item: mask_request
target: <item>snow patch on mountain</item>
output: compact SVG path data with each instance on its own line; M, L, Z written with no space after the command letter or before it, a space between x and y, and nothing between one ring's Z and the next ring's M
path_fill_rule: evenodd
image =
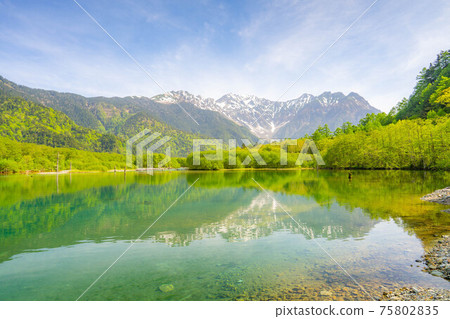
M379 111L371 106L366 100L356 93L352 92L346 96L340 92L325 92L318 96L304 93L298 98L282 102L270 100L251 95L241 95L229 93L216 100L209 98L204 98L199 95L194 95L186 91L173 91L153 97L152 100L160 104L189 103L198 108L217 112L241 126L247 127L255 135L261 138L298 138L313 132L319 125L328 124L332 130L347 121L356 123L368 113L378 113Z

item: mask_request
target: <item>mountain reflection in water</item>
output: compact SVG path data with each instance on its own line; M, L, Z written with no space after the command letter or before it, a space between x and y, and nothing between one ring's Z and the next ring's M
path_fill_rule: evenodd
M312 237L321 240L330 251L349 262L364 279L364 264L376 264L370 283L374 289L408 281L427 282L435 286L447 286L438 278L430 278L415 267L406 270L390 269L382 255L390 251L391 264L403 267L409 257L419 256L437 235L448 232L450 218L439 205L420 201L420 196L448 185L448 173L393 171L354 171L350 182L345 171L282 171L178 172L148 174L80 174L53 176L0 176L0 299L72 299L116 257L127 244L138 236L181 194L198 178L198 182L149 230L124 259L123 263L144 267L141 275L147 276L150 283L166 280L172 282L176 276L165 266L157 270L161 264L151 258L153 249L174 265L186 263L195 268L202 262L205 279L197 279L202 283L214 281L204 292L186 278L178 284L194 290L188 300L257 299L321 299L320 293L314 292L324 284L340 287L334 295L353 300L363 298L350 289L348 293L341 287L346 282L338 271L329 273L333 266L324 254L308 243ZM94 289L87 299L119 299L180 300L184 297L176 293L165 295L155 288L129 286L124 283L135 275L118 264L116 270L120 275L110 279L111 285L104 294ZM26 292L11 280L15 275L24 286L33 287L41 282L46 290L38 293ZM228 283L237 274L248 272L255 275L253 283L238 282ZM293 280L274 285L274 275L281 272ZM309 291L291 287L303 275L305 287L318 287ZM88 277L80 282L78 274L63 280L68 269ZM285 213L284 207L300 226ZM263 191L253 180L257 181L268 193ZM377 279L384 277L389 279L382 283ZM193 271L182 268L186 275ZM229 259L241 258L239 263ZM257 256L251 254L256 251L262 252ZM55 280L48 279L52 272ZM62 289L60 282L67 282Z

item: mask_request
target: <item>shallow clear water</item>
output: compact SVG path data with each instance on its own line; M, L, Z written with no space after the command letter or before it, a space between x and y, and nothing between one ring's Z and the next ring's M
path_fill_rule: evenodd
M100 280L83 296L82 300L363 300L371 298L360 288L375 297L387 290L407 285L450 288L449 282L422 272L423 265L414 261L436 240L436 236L450 231L450 215L442 212L443 206L420 201L420 196L449 185L449 173L390 171L354 171L352 181L347 180L348 171L299 171L171 172L154 174L78 174L55 176L0 176L0 300L75 300L147 228L191 185L198 180ZM340 264L359 284L358 286L336 263ZM166 292L163 285L173 285ZM294 222L285 210L299 223ZM256 181L267 191L261 190Z

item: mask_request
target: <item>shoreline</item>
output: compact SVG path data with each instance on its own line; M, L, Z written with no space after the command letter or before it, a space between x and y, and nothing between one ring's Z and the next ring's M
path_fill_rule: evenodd
M440 189L433 192L422 197L421 196L421 200L440 204L445 205L450 205L450 187L445 187L447 188ZM443 210L444 212L449 213L450 213L450 208L449 210L448 208Z
M162 171L166 172L173 171L206 172L213 172L252 171L299 171L303 170L344 171L412 171L435 172L439 171L446 172L450 171L450 168L441 170L425 169L394 168L331 168L327 167L323 168L307 167L273 168L233 168L212 170L204 169L191 169L187 167L181 167L179 168L153 168L152 171ZM54 171L34 171L30 170L13 173L8 173L0 172L0 176L25 175L55 175L75 173L114 173L114 168L106 171L92 170L63 170L58 172ZM135 169L126 169L126 172L144 172L148 169L143 168ZM116 169L115 173L124 173L124 169ZM442 190L450 190L450 186ZM432 200L422 199L424 200L433 202ZM429 196L430 194L424 196Z
M450 282L450 234L447 234L436 240L435 245L415 262L424 265L423 271L429 273L430 275L442 278ZM419 287L411 286L413 287L404 287L387 292L384 292L380 300L385 301L450 301L450 289L439 289ZM420 198L421 200L445 205L450 205L450 187L445 187L447 188L437 190ZM442 211L449 213L450 209L446 209Z
M91 170L63 170L58 172L54 171L26 171L17 173L7 174L0 174L0 176L7 176L28 175L56 175L79 174L93 174L112 173L116 173L139 172L146 172L146 169L129 169L123 170L115 169L117 170L112 169L107 171ZM170 168L162 169L156 168L151 171L160 172L186 171L190 171L186 168Z
M439 239L437 240L435 245L419 259L415 262L422 263L425 267L421 270L433 276L440 277L450 282L450 235L444 235ZM440 289L424 287L411 286L409 287L403 287L387 292L383 292L382 296L379 300L383 301L450 301L450 289Z
M434 276L443 278L450 282L450 235L443 235L431 249L427 253L423 255L421 259L416 260L416 262L422 262L426 266L424 271Z

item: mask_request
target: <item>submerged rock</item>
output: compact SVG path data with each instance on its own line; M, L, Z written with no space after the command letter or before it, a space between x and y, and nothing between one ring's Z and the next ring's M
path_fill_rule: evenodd
M331 291L323 290L321 292L320 290L320 295L323 296L332 296L332 292Z
M450 281L450 236L444 234L437 242L435 246L420 259L417 259L416 262L420 262L423 260L425 267L424 271L429 273L434 276L440 277ZM417 287L405 287L394 290L395 291L384 292L380 300L413 301L443 300L450 301L450 290L444 289L437 289Z
M443 277L443 273L437 270L433 270L432 272L431 270L431 275L441 277Z
M426 266L424 270L432 275L440 277L450 281L450 236L444 235L430 251L426 253L423 257L424 262Z
M160 286L159 285L159 290L166 293L166 292L170 292L170 291L174 290L174 286L171 284L164 284Z

